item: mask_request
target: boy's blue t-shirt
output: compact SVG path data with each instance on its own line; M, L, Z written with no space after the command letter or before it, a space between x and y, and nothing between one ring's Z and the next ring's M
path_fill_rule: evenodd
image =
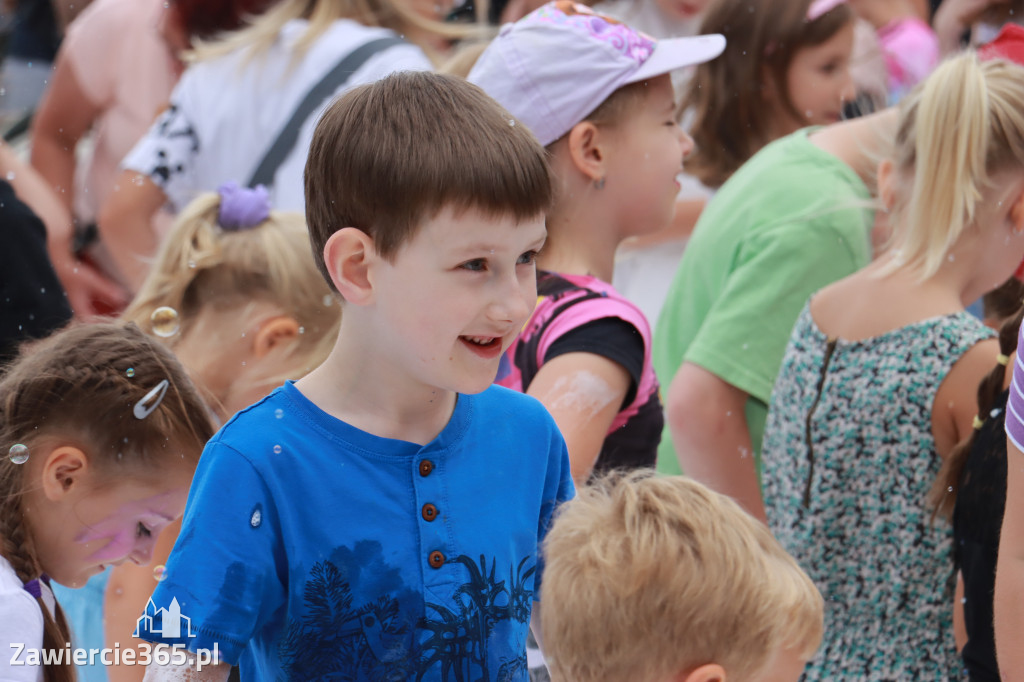
M541 570L538 551L556 505L574 495L566 449L555 422L537 400L497 386L477 395L460 395L447 427L427 446L373 436L324 413L290 382L232 418L205 448L189 496L181 533L138 631L146 640L184 643L191 652L218 646L223 662L240 663L242 679L467 680L527 680L525 648L532 601L538 599Z

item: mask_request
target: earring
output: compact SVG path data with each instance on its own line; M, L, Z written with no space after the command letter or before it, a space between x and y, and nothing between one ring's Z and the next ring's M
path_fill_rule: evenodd
M605 179L606 178L602 177L599 179L594 181L594 186L599 190L603 189L605 186Z

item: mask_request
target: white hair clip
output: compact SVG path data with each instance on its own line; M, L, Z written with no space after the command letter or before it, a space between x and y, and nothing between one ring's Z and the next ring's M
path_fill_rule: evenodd
M165 379L160 382L133 406L133 414L137 419L142 420L148 417L161 403L169 387L169 380Z

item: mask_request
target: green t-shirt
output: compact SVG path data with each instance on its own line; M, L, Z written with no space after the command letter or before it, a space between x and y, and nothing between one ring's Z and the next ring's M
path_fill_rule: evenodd
M871 255L869 234L873 219L868 188L847 164L809 142L810 127L776 141L761 150L726 182L703 211L674 278L657 325L653 345L654 366L665 391L684 361L696 364L750 395L745 409L758 469L768 402L794 323L805 302L815 291L868 265ZM658 470L677 475L681 469L666 424L659 449Z

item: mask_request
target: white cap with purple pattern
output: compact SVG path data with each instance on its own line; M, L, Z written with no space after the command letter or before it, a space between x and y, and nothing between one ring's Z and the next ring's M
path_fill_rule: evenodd
M625 85L653 78L681 68L706 62L720 55L725 47L725 38L719 34L657 40L586 7L566 0L546 4L517 22L504 25L499 34L483 53L467 78L479 86L528 127L545 147L560 138L592 112L616 90Z

